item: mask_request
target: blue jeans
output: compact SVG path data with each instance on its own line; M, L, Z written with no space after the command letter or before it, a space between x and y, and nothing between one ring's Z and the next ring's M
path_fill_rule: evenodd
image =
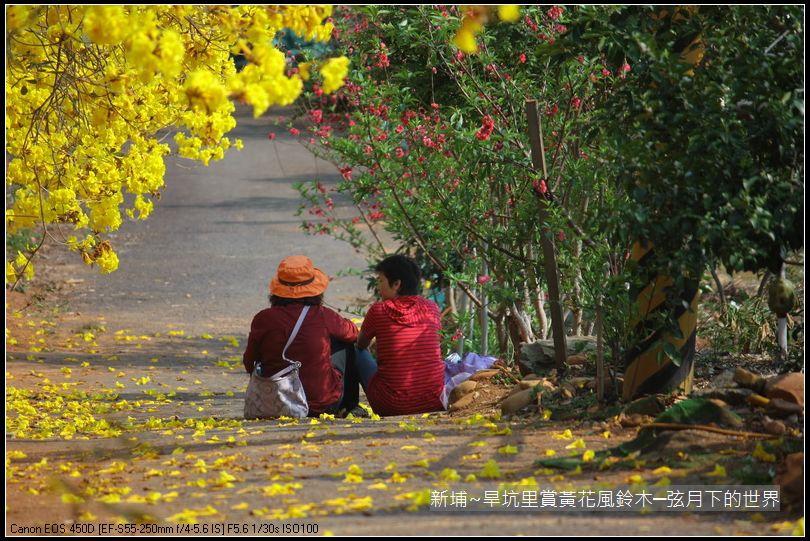
M376 372L378 368L377 362L371 354L368 349L357 349L355 359L360 382L366 392L368 389L368 385L370 380Z

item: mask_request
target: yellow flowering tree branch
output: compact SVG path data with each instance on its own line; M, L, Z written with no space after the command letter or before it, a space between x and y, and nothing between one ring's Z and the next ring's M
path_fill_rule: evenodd
M236 125L233 100L253 106L254 116L261 116L270 106L292 104L304 88L301 76L287 71L286 56L272 45L274 36L285 27L308 40L328 41L333 31L330 6L53 6L19 5L7 8L6 90L7 190L6 228L10 235L31 227L43 230L40 244L7 256L6 281L13 284L33 274L32 259L56 223L71 226L77 234L58 239L103 273L116 271L119 259L106 235L122 226L124 212L129 219L147 219L164 186L164 158L171 150L160 138L161 131L172 127L178 155L204 163L220 159L231 146L241 148L241 142L224 136ZM347 58L333 58L323 63L324 92L340 88L349 66ZM243 54L249 63L242 71L236 71L233 54Z

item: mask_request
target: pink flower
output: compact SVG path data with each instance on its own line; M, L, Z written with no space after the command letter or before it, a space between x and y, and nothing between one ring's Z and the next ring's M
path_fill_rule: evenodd
M532 18L527 15L524 19L525 24L533 31L536 32L538 31L538 26Z
M547 10L547 16L552 20L556 20L563 14L564 8L560 6L553 6Z
M583 55L579 55L577 58L577 59L580 64L584 64L585 60L584 56Z
M565 240L566 236L564 232L565 231L559 231L557 235L557 239L562 242L563 241Z
M533 190L534 188L535 193L540 194L546 194L548 190L547 185L545 179L541 179L538 181L536 180L532 182Z
M272 132L268 133L268 139L272 141L273 140L276 138L276 134Z
M519 62L522 64L526 62L527 60L527 56L523 53L521 53L519 57Z
M602 68L601 72L604 77L607 77L611 75L611 71L606 68Z
M488 275L479 275L477 278L477 283L481 285L488 283L491 279L492 278Z
M567 27L564 25L558 24L554 26L554 29L556 32L561 34L566 32L567 31Z
M397 147L395 150L395 153L398 158L402 158L405 156L405 152L404 151L401 147Z
M438 110L440 107L440 105L436 103L431 103L431 108L435 110Z
M625 72L629 72L631 71L631 67L628 63L624 63L621 67L621 71Z
M344 179L348 181L352 179L352 169L349 165L339 169L340 172Z
M489 115L485 115L482 121L482 127L476 132L475 137L479 140L484 141L489 139L494 129L494 121Z
M296 137L300 135L300 130L299 130L296 128L290 128L289 132L292 136Z
M433 74L437 74L438 71L436 67L432 67L432 72Z
M319 124L323 122L323 114L322 110L318 109L316 109L309 112L310 119L314 122L314 123Z
M388 57L386 53L382 52L378 54L378 60L376 64L374 64L378 67L382 68L386 68L390 66L390 62Z

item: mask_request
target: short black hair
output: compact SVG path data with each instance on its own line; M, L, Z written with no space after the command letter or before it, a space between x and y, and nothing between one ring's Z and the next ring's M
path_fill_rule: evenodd
M296 303L305 305L316 306L323 304L323 294L320 295L300 298L287 298L274 295L270 295L269 299L271 306L282 306Z
M402 255L391 255L379 262L374 270L381 273L388 279L389 285L398 280L401 284L398 294L402 296L413 295L418 295L420 287L421 273L417 264L412 258Z

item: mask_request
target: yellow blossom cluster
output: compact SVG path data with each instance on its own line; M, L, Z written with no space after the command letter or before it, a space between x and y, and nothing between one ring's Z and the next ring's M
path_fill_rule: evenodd
M520 8L516 5L505 5L493 6L480 5L476 6L464 6L463 11L462 24L454 37L454 42L455 46L465 53L473 54L478 52L478 46L476 41L476 37L483 29L484 25L488 23L491 17L492 12L497 12L498 19L505 22L514 22L518 20L520 16Z
M307 39L328 40L332 34L331 6L312 6L70 5L18 5L7 8L6 109L7 194L6 227L10 234L29 228L41 229L42 238L58 238L90 265L97 265L103 274L117 270L118 258L106 235L122 226L124 214L130 219L147 219L164 186L164 157L172 152L205 164L222 158L229 147L241 148L242 142L224 136L236 125L234 100L253 106L256 117L272 106L291 104L304 88L300 74L287 75L287 58L272 45L275 35L286 27ZM38 247L29 246L26 251L7 254L6 281L12 283L33 273L31 260ZM341 86L349 65L347 58L329 59L321 70L326 85L332 92ZM238 72L232 59L234 54L244 55L248 66ZM66 236L64 227L72 228L78 236ZM174 148L165 142L166 135L173 135Z

